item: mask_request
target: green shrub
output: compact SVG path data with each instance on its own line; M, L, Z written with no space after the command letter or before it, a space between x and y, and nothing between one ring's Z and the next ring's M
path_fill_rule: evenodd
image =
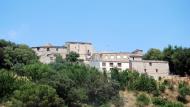
M11 95L12 94L14 90L18 89L19 87L20 86L26 82L26 79L21 78L23 77L18 77L14 72L5 70L0 70L0 101L1 99L2 98L7 97Z
M162 92L164 92L166 88L165 83L164 85L163 83L159 85L159 90Z
M144 93L143 93L139 95L138 94L136 101L137 99L137 105L141 107L143 107L150 104L150 100L149 96Z
M7 104L7 106L14 107L62 107L64 106L64 102L57 94L55 89L47 85L39 85L31 83L29 83L24 85L17 90L15 90L13 95L11 96L10 100Z
M184 97L187 95L190 95L190 87L186 86L183 87L179 89L179 94Z
M106 103L110 102L112 98L113 98L119 94L119 84L114 81L109 80L105 81L105 79L110 79L105 76L105 75L94 68L92 68L83 64L71 63L63 62L65 63L60 63L59 67L56 72L55 75L50 76L50 78L43 79L43 83L48 84L54 87L56 90L59 96L64 99L65 103L69 106L81 106L81 104L86 104L95 106L99 106ZM54 69L56 62L55 64L51 64L51 68Z
M155 97L152 99L152 103L157 107L184 107L184 105L182 103L178 102L167 101L167 99L164 99L159 97Z
M156 80L146 74L139 74L138 72L134 71L127 70L120 72L116 69L113 69L111 73L112 80L119 82L120 86L120 89L125 89L126 86L128 90L144 91L149 93L153 93L154 92L155 94L155 90L158 90L157 84ZM158 94L157 92L156 94Z
M156 97L152 99L152 103L157 106L164 106L167 102L167 100L159 97Z
M188 85L185 81L180 81L178 87L179 89Z
M182 103L178 102L167 102L164 107L184 107L184 105Z
M181 83L180 81L178 88L179 96L177 98L178 101L185 103L187 103L186 96L186 95L190 95L190 86L188 86L188 84L182 81Z

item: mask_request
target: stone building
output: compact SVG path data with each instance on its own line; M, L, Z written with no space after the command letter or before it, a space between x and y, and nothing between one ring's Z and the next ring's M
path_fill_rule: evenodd
M91 65L96 67L100 69L101 70L103 70L110 71L112 68L117 67L117 68L122 70L129 69L129 64L130 60L142 60L142 54L136 54L124 52L115 52L111 53L111 52L109 53L94 53L92 57L91 64Z
M169 66L167 61L163 61L147 60L143 60L141 61L130 61L129 65L130 67L130 69L138 71L140 73L147 73L147 74L152 76L156 79L158 79L160 77L167 77L169 74Z
M51 44L47 44L43 46L33 47L31 48L35 51L36 55L39 57L40 62L48 64L49 63L54 62L55 59L57 54L60 54L64 59L66 56L67 52L67 48L64 46L54 46Z
M65 46L54 46L51 44L47 44L43 46L33 47L32 48L39 57L41 62L44 63L49 63L54 62L57 54L60 54L64 60L65 57L66 59L66 55L71 52L73 51L74 52L78 53L80 57L78 58L81 59L86 63L88 63L92 54L94 51L93 47L91 43L83 42L66 42Z
M94 47L93 49L92 43L84 42L66 42L65 47L67 47L67 53L74 52L78 53L79 55L79 59L82 59L85 63L89 63L91 57L94 52Z
M124 70L129 69L138 71L140 73L147 73L147 74L152 76L156 79L158 79L160 77L165 77L169 75L169 66L167 61L162 61L146 60L142 60L143 54L142 50L138 50L138 49L130 53L126 52L122 52L104 53L97 53L93 54L92 59L90 65L95 67L102 71L106 71L109 73L111 69L116 68L121 69L119 70Z
M79 59L81 59L83 60L85 64L89 64L89 65L97 68L102 71L106 71L109 73L111 69L115 68L115 67L121 70L123 70L130 69L135 70L141 73L147 73L147 74L152 76L156 79L158 79L158 77L165 77L169 75L169 66L167 61L160 61L148 60L144 60L142 59L143 55L143 51L138 49L132 52L110 52L96 53L92 45L92 43L84 42L66 42L64 46L54 46L50 44L47 44L43 46L36 47L32 47L32 49L36 52L37 56L39 56L41 62L44 63L49 63L54 62L57 54L60 54L64 60L65 57L66 59L66 55L71 52L75 52L79 54Z

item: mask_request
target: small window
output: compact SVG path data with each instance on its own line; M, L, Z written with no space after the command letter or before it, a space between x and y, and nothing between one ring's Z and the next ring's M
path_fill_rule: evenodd
M113 67L113 63L110 63L110 67Z
M56 51L60 50L58 49L60 48L56 48Z
M47 52L48 51L51 49L47 48Z
M120 63L117 64L119 68L120 67L123 65Z
M110 68L110 71L113 71L114 69L115 68Z
M134 56L133 59L134 61Z
M147 71L145 68L144 70L145 74Z
M120 59L121 57L122 56L117 56L117 59Z
M158 72L158 69L156 69L156 72Z
M152 66L152 62L149 62L149 66Z
M102 66L106 66L106 63L104 62L103 61Z
M40 47L37 47L37 51L41 50L40 49Z
M89 55L90 57L91 53L90 50L87 50L87 55Z
M114 59L114 56L111 56L111 59Z
M50 60L53 60L53 57L50 57Z

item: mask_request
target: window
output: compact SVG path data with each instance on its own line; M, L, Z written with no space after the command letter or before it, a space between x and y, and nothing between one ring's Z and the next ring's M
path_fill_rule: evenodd
M134 56L133 59L134 61Z
M113 63L110 63L110 67L113 67Z
M111 56L111 59L114 59L114 56Z
M144 70L145 74L147 70L145 68Z
M48 51L51 49L47 48L47 52Z
M105 59L108 59L108 56L105 56Z
M152 62L149 62L149 66L152 66Z
M106 63L104 62L103 61L102 66L106 66Z
M121 57L122 56L117 56L117 59L120 59Z
M41 50L40 49L40 47L37 47L37 51Z
M53 60L53 57L50 57L50 60Z
M123 56L123 58L127 58L127 56Z
M119 68L120 67L123 65L120 63L117 64Z
M158 69L156 69L156 72L158 72Z
M113 71L114 68L110 68L110 71Z
M57 51L60 49L56 48L56 52Z

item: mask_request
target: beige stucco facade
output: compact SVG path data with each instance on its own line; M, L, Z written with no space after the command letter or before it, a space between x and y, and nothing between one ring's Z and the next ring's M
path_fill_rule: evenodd
M169 66L167 61L160 61L148 60L144 60L142 59L143 55L142 50L136 50L130 53L125 52L103 53L97 53L93 54L92 59L90 64L95 67L102 71L106 71L109 73L111 69L115 68L115 67L121 70L121 71L124 70L129 69L138 71L140 73L146 73L151 76L152 76L156 79L158 79L160 77L167 77L169 74Z
M135 53L131 52L133 53L125 52L108 52L110 53L106 52L108 53L95 53L92 55L91 66L94 66L103 71L103 70L107 70L105 71L110 72L110 70L116 67L117 68L121 70L123 70L130 69L130 64L129 64L131 60L135 60L140 61L142 60L142 55L143 57L142 53ZM141 51L140 49L139 51Z

